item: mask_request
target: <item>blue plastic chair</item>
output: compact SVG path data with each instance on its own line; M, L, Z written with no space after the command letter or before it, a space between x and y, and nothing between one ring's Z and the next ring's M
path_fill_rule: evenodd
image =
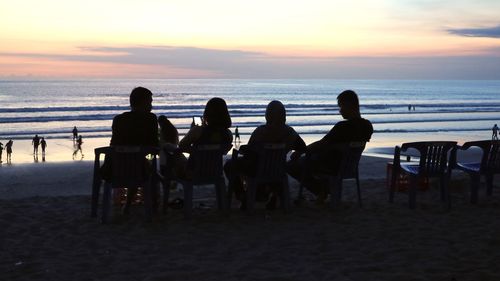
M482 154L480 162L464 163L456 163L456 155L454 159L455 164L454 167L469 174L471 180L470 193L470 201L472 204L476 204L478 200L478 191L480 183L480 177L485 175L487 189L486 189L488 197L492 195L494 174L500 174L500 140L483 140L481 141L473 141L464 143L459 149L462 150L466 150L472 147L478 147L482 150Z
M449 180L451 171L450 159L453 157L457 142L451 141L432 141L430 142L419 142L403 143L401 147L397 146L395 148L393 164L393 168L389 198L389 202L393 203L397 180L401 174L405 174L409 176L410 187L409 188L409 205L410 209L416 209L416 194L417 182L425 180L437 176L440 180L440 195L441 201L446 202L449 209L451 203L447 184ZM418 150L420 154L420 159L418 163L416 162L400 163L401 152L406 152L410 148Z

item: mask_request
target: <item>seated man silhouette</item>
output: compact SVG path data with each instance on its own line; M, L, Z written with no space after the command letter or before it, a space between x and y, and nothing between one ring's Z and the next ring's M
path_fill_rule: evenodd
M242 176L255 176L258 161L256 151L257 146L268 143L286 144L286 150L305 151L306 146L303 140L294 129L286 124L286 111L284 105L279 101L273 100L267 106L265 114L266 124L257 127L251 135L249 140L248 145L241 146L240 151L243 157L228 160L224 166L225 173L229 180L229 183L234 191L236 199L241 202L240 209L246 209L246 200L245 189L243 185ZM269 200L265 207L271 210L275 208L277 195L281 187L273 186L257 186L256 196L259 201Z
M111 146L125 145L144 146L158 146L158 124L156 115L151 113L152 107L152 92L146 88L140 87L133 89L130 95L130 103L131 111L120 114L114 117L112 125L112 135L110 143ZM136 193L138 187L128 187L127 194L127 201L123 211L127 214L133 198ZM103 178L109 177L110 173L109 165L112 165L111 160L107 157L103 166L103 173ZM108 169L104 168L107 164Z
M310 155L309 160L306 164L306 157L303 155L299 157L296 152L292 154L291 159L288 163L288 173L294 178L299 181L303 181L302 184L314 194L318 196L319 201L326 199L327 192L326 183L317 182L311 175L316 171L324 170L331 171L339 168L341 153L334 149L336 144L357 141L361 141L365 142L369 141L373 132L373 128L371 122L361 117L359 106L359 101L356 93L351 90L347 90L339 94L337 98L340 113L345 120L339 122L320 140L308 145L305 152ZM302 171L310 171L307 173ZM306 165L309 165L306 170Z

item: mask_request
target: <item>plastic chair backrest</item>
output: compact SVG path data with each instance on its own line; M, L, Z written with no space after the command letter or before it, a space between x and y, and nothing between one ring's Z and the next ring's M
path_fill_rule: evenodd
M480 173L490 173L495 174L500 173L500 140L482 140L478 141L474 141L463 143L462 149L468 149L469 147L476 146L482 149L482 155L480 169Z
M452 149L456 148L457 142L449 141L434 141L430 142L418 142L406 143L402 144L401 149L403 152L409 148L413 148L418 150L420 154L419 169L419 174L427 176L435 176L444 174L448 166L448 154Z
M344 148L342 150L342 159L340 165L340 177L343 179L357 178L358 174L358 168L362 153L364 150L367 142L350 142L345 144Z
M193 181L202 182L210 182L218 179L222 176L223 172L223 148L218 144L204 144L194 146L189 158L189 167L192 171L192 177Z
M149 178L152 171L152 167L148 167L148 163L145 157L149 154L152 154L156 156L157 150L148 147L132 146L115 146L111 148L111 157L112 165L111 169L112 173L111 175L112 187L119 187L140 186Z
M282 181L286 173L286 161L287 149L286 144L278 144L266 143L266 144L257 145L256 149L258 157L257 166L256 177L268 181Z

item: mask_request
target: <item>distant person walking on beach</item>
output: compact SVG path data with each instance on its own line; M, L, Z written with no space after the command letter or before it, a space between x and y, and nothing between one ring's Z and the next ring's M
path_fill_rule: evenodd
M38 154L38 148L40 144L40 137L39 139L38 135L34 135L36 136L32 139L33 150L34 148L33 152L34 156L36 154Z
M45 151L47 144L44 138L45 137L42 137L40 143L42 151L42 155L45 155Z
M235 143L237 143L241 142L240 138L239 129L238 131L238 126L236 126L235 131Z
M7 163L11 163L11 159L12 149L13 142L14 141L10 140L6 143L5 148L6 146L7 158Z
M78 130L76 126L75 125L72 131L73 137L73 141L75 141L78 137Z
M493 128L492 129L492 140L498 140L498 136L499 126L498 128L497 124L494 124Z
M0 163L2 163L2 159L3 149L3 144L4 143L0 142Z
M79 135L77 141L76 139L75 151L73 153L73 160L74 160L78 152L79 151L80 151L82 160L84 156L82 149L82 144L83 142L82 137L83 136Z

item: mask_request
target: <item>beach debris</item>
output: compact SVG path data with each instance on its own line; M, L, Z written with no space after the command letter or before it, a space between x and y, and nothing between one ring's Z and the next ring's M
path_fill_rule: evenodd
M15 266L20 266L24 264L23 261L19 261L15 263Z

